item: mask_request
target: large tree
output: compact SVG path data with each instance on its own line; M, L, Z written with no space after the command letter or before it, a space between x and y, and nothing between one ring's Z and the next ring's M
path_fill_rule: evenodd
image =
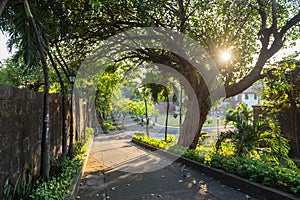
M85 5L85 8L92 7L92 9L82 10L75 12L71 6L67 6L73 19L79 19L70 21L75 30L68 34L67 44L74 47L70 57L76 59L76 55L80 54L82 59L90 49L82 46L91 46L97 44L97 39L102 40L133 27L160 27L188 35L200 44L210 55L220 70L226 92L225 97L230 97L238 94L249 87L258 80L266 76L269 72L261 73L266 64L284 45L294 40L300 35L296 26L300 20L299 3L295 1L257 0L222 1L218 0L187 1L183 0L171 1L162 0L142 2L135 0L125 2L121 1L90 1L90 5ZM191 133L190 127L194 126L189 119L196 117L193 112L188 112L179 139L179 144L195 148L199 138L202 126L211 107L211 101L209 91L209 87L193 65L175 53L152 49L141 49L125 55L128 59L137 58L144 61L165 64L182 74L188 81L196 95L199 107L193 110L199 110L200 116L195 133ZM224 62L220 57L220 53L225 51L230 52L232 56L230 61ZM94 15L102 17L97 19ZM79 1L76 5L82 5Z
M211 1L207 0L196 1L182 0L171 1L167 0L147 1L132 0L128 1L82 1L67 0L62 3L59 9L54 9L56 4L49 7L53 12L53 17L43 21L45 27L53 24L53 19L60 21L60 29L53 35L49 29L47 33L54 36L52 42L58 46L62 54L67 58L66 62L77 68L89 52L102 40L133 27L159 27L186 34L195 40L207 51L221 71L220 79L224 80L224 85L226 92L225 97L231 97L241 92L258 80L263 78L270 72L262 73L263 68L273 55L290 42L299 37L299 31L296 27L300 20L299 3L295 1L275 0L245 0L227 1L215 0ZM193 118L193 112L188 112L179 139L179 144L195 148L204 122L211 106L211 101L209 91L209 85L205 84L204 79L190 62L171 52L152 49L142 49L126 55L128 59L137 58L149 62L161 63L169 66L184 76L194 91L199 106L193 110L199 110L200 116L199 122L196 122L196 129L192 133L188 130L193 125L189 119ZM224 62L219 58L222 51L230 52L232 56L230 61ZM47 6L52 4L48 2L43 2Z
M231 97L241 92L249 87L258 80L264 77L271 71L262 74L262 70L271 57L283 47L284 43L299 37L299 32L296 26L300 20L299 4L295 1L288 2L284 1L233 1L199 1L195 2L179 0L177 1L163 1L147 2L139 4L136 1L134 5L138 7L137 12L140 17L149 25L167 28L184 33L190 36L202 45L209 53L220 69L226 92L225 97ZM197 71L192 64L175 54L164 51L149 49L135 51L129 57L133 55L141 59L151 62L160 63L170 66L184 76L189 82L195 92L199 107L200 117L200 121L195 134L189 132L189 128L194 125L191 120L185 120L182 131L179 138L179 144L195 148L204 122L211 106L209 90L208 85L204 84L203 78ZM232 55L230 62L222 62L220 55L222 51L229 51ZM193 118L193 113L189 112L191 116L187 116L187 119ZM191 144L190 134L195 135Z
M42 149L41 154L41 175L45 180L49 179L50 165L50 144L49 125L50 121L49 112L49 87L49 72L47 63L44 50L42 43L41 36L39 32L35 21L31 12L31 10L29 4L27 0L25 0L24 3L24 7L26 14L26 16L28 20L34 34L37 47L41 62L43 71L44 79L44 86L43 90L44 94L43 103L44 108L43 109L43 128L41 146Z

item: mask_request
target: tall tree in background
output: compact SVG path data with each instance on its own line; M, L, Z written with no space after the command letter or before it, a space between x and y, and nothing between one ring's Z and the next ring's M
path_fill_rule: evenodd
M17 70L17 74L11 74L6 77L2 76L1 80L5 83L15 86L19 86L38 91L43 84L44 84L40 76L42 74L42 70L40 70L40 57L35 39L30 27L25 23L27 22L23 7L22 8L23 3L18 1L11 1L7 4L7 8L1 17L1 29L9 34L8 46L11 50L13 46L17 48L16 52L6 65L9 66L14 66L2 70L2 74L13 69ZM41 38L43 47L48 55L54 70L50 70L49 75L49 92L61 93L62 97L62 120L63 118L62 129L63 134L62 141L62 153L65 154L67 146L66 142L68 134L66 112L67 107L66 88L64 83L69 83L68 76L69 70L64 58L61 55L60 49L56 42L59 37L63 37L66 33L64 28L67 20L61 1L41 2L32 1L31 8L35 15L35 19L38 19L37 27ZM13 81L9 81L11 76L18 76L18 74L22 77L22 81Z
M49 83L48 68L45 55L43 46L42 45L41 37L36 25L36 23L31 12L29 4L27 0L24 1L24 6L26 13L26 15L30 24L36 39L36 42L41 61L44 75L44 91L43 89L44 96L44 100L43 105L44 103L43 114L43 130L42 135L41 150L42 148L41 157L41 175L46 181L49 177L50 165L50 145L49 124L49 120L50 122L49 115Z

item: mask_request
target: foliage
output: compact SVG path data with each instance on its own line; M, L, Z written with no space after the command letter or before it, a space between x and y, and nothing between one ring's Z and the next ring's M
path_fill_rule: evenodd
M300 195L300 169L292 169L279 165L273 163L269 163L254 159L245 158L239 157L225 156L217 153L212 155L210 164L212 167L221 168L225 170L226 172L235 174L251 180L289 192Z
M39 89L43 84L43 80L42 71L40 70L26 70L25 66L19 63L14 62L11 60L7 59L5 67L1 68L0 69L0 83L3 84L10 86L18 87L39 91Z
M126 116L129 112L130 114L131 108L132 100L128 98L121 98L123 99L119 99L115 102L113 102L114 107L113 108L114 113L117 113L119 119L121 116L124 120Z
M232 122L235 128L233 131L231 130L225 132L221 132L221 134L216 143L216 150L219 151L222 143L230 142L234 147L234 156L241 157L256 157L269 161L284 164L288 166L293 166L293 164L288 157L289 147L288 140L281 135L279 122L274 121L269 119L269 120L254 122L253 123L252 112L248 109L246 104L240 104L235 110L231 109L227 111L226 118L226 123Z
M86 140L85 144L88 145L91 141L95 132L95 129L91 127L86 127Z
M7 179L5 183L4 188L3 200L16 200L20 199L27 200L31 199L29 197L33 189L34 185L34 181L32 175L32 171L31 167L28 166L28 169L24 169L22 173L19 176L15 184L11 184L9 181L9 179Z
M142 142L146 143L159 148L166 148L167 146L171 146L176 144L175 136L173 135L167 135L167 140L161 140L153 138L147 137L147 134L143 132L138 132L140 133L135 133L132 138Z
M82 142L79 142L75 144L74 149L76 156L74 159L66 158L62 158L57 160L52 166L58 166L61 168L60 169L56 175L52 176L50 181L46 182L45 182L38 180L36 184L35 183L36 186L34 190L30 196L31 199L55 199L59 200L59 199L63 200L65 195L69 192L68 188L72 183L73 178L78 172L79 167L82 165L82 161L86 151L87 146L86 148L87 142L86 144Z
M265 78L266 87L264 89L264 97L268 104L275 106L271 109L277 109L277 112L283 109L288 108L293 106L291 105L300 105L300 65L299 61L293 60L287 60L276 64L278 65L273 67L272 76L273 77Z
M140 101L136 99L134 100L130 102L129 101L130 112L134 114L136 116L145 116L146 112L145 103L142 101ZM155 111L153 103L150 101L147 102L147 107L148 115L151 116L154 112L155 114Z
M76 158L72 160L68 159L67 158L63 164L62 169L60 173L57 177L52 177L50 181L46 182L37 181L36 185L37 185L33 192L30 196L30 198L35 199L64 199L64 197L68 192L68 188L71 184L72 183L72 179L77 173L79 168L82 164L82 160L77 157L78 158Z
M48 199L63 200L65 195L69 192L68 188L71 184L74 176L77 175L79 167L82 165L82 161L86 151L88 143L79 142L75 144L74 149L76 156L73 160L67 157L61 156L57 159L53 159L51 163L51 167L50 174L51 176L49 181L45 181L41 180L34 181L32 175L32 171L30 167L27 167L19 177L15 184L11 185L7 179L5 184L4 195L3 200L33 199L40 200Z
M116 129L116 127L112 125L112 122L107 120L103 122L102 127L105 131L106 130L112 131Z
M118 82L120 77L119 77L118 73L114 73L104 72L102 76L98 78L97 82L96 101L97 110L98 112L105 121L106 117L106 116L110 114L112 110L112 103L111 101L113 93L116 89L116 86Z
M163 149L167 150L176 154L182 155L183 156L200 162L204 162L206 151L202 149L198 148L198 150L194 150L187 148L189 147L184 147L176 145L176 142L175 137L176 136L167 134L167 141L154 138L147 137L146 133L142 133L144 132L140 133L136 133L133 135L133 139L137 140L150 145Z

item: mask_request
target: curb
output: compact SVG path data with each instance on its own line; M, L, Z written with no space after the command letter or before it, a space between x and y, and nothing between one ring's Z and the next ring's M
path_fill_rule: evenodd
M83 161L83 165L78 169L77 175L73 178L72 183L68 189L70 191L64 198L64 200L75 200L77 196L78 191L82 176L83 176L86 166L91 149L93 142L94 138L94 134L93 137L89 145L88 146L86 155Z
M250 181L247 179L240 177L236 175L230 174L220 169L213 168L185 157L180 156L171 152L146 144L132 138L132 142L135 144L150 150L155 151L160 154L166 157L174 159L175 157L176 161L174 162L179 162L184 164L196 170L198 170L219 180L225 184L234 188L240 189L245 192L249 193L249 194L266 200L270 199L275 200L299 200L300 198L296 196L289 193L284 192L277 189L266 186L262 184Z

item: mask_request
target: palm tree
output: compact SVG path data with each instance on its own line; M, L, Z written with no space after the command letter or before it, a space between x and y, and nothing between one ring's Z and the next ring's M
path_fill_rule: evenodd
M29 4L27 0L25 0L24 5L26 13L28 20L32 27L35 36L36 42L42 65L44 76L44 100L43 105L44 103L43 116L43 123L42 142L42 146L41 167L41 175L45 180L49 179L50 163L50 146L49 125L49 76L49 72L46 59L44 52L44 48L43 48L40 34L37 28L36 23L31 12Z
M42 2L38 2L26 8L26 4L29 5L27 1L23 2L15 1L9 1L0 19L1 23L0 29L8 33L10 37L8 44L8 47L16 46L18 50L13 57L14 61L18 62L22 61L24 63L26 71L30 71L35 70L35 67L40 67L42 63L44 75L44 98L45 108L47 108L46 102L49 102L48 95L49 80L45 54L46 52L56 73L61 87L62 101L62 117L63 121L62 128L63 135L62 140L62 152L64 156L67 151L67 137L68 135L67 130L66 109L67 105L66 96L66 89L64 81L69 80L68 77L69 71L67 65L63 59L59 48L56 41L58 37L63 37L66 32L62 31L61 20L66 13L62 13L62 5L60 1ZM48 128L45 123L44 125L43 138L44 138L42 143L49 143L44 139L49 138ZM49 157L48 149L43 149L45 147L49 146L49 153L50 151L50 144L42 144L42 149L47 155L43 156ZM36 21L34 19L30 9L34 12ZM49 111L45 110L44 114L45 116ZM50 159L47 158L42 160L48 161ZM59 67L63 71L63 75L60 71ZM45 34L49 32L53 34ZM62 78L64 74L65 79ZM44 168L49 168L45 166Z
M15 55L15 59L18 60L21 56L25 64L29 68L33 66L38 66L42 64L44 79L44 86L43 90L44 94L43 105L44 103L43 118L43 126L42 139L41 150L42 148L41 157L41 176L45 179L49 179L50 161L50 148L49 125L49 75L48 77L49 72L44 52L43 41L39 30L30 8L29 4L27 0L23 2L15 1L9 1L6 5L5 10L1 18L1 29L9 33L10 37L9 44L9 48L16 44L19 49Z
M221 148L221 144L229 141L233 144L235 149L234 154L235 156L244 157L250 157L251 153L255 152L264 154L270 156L272 160L283 164L289 160L287 154L288 156L289 148L288 141L281 135L279 123L273 120L267 118L266 120L262 121L254 122L253 119L252 112L248 108L246 104L240 104L236 110L231 109L227 112L226 117L226 125L230 122L235 126L234 130L230 130L225 132L221 132L221 133L216 143L216 149L218 152Z

